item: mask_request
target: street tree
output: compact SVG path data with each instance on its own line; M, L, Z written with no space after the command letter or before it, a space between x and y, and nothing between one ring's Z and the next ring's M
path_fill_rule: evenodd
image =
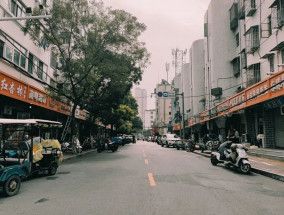
M79 106L83 109L91 106L87 104L102 97L110 86L120 88L122 95L128 91L134 83L138 83L141 79L143 71L149 63L149 56L144 43L137 40L141 34L147 27L143 24L138 22L136 17L122 10L114 10L111 8L106 8L101 1L89 0L58 0L53 2L52 13L52 18L41 20L32 19L26 21L23 31L29 34L31 38L35 43L44 48L49 45L53 54L60 60L60 75L57 80L57 86L48 86L51 95L70 101L72 105L72 118L75 119L75 110ZM33 15L38 15L42 12L35 7Z

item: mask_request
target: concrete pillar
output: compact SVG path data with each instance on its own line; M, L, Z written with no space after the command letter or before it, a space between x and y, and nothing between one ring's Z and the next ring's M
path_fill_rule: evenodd
M246 117L247 131L246 131L249 143L252 145L253 144L255 145L257 143L256 140L256 134L255 123L255 119L254 110L252 109L250 109L245 111Z
M222 135L222 139L223 141L221 142L225 142L226 140L226 128L225 130L226 120L227 118L224 116L222 116L217 118L216 117L215 121L220 133Z
M263 114L264 132L264 148L275 148L276 141L275 140L275 136L274 121L273 110L265 110L264 108Z

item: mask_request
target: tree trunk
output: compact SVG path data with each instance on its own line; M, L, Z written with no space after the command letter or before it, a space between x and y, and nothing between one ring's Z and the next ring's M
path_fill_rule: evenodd
M72 108L71 117L72 121L71 119L71 144L74 144L74 138L73 138L75 127L75 122L76 124L75 119L75 115L76 109L78 105L75 103L74 104Z

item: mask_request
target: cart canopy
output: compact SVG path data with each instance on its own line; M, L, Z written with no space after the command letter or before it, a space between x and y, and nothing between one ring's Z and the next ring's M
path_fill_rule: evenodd
M10 119L0 118L0 124L32 124L36 126L43 127L62 127L62 123L60 122L47 120L37 119Z

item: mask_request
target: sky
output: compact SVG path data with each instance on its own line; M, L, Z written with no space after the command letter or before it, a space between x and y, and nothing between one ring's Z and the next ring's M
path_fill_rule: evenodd
M144 23L147 27L146 31L141 35L140 40L146 43L146 47L151 56L151 63L145 70L139 86L135 85L133 89L137 87L147 90L147 109L155 109L155 102L154 97L150 97L157 85L163 79L167 79L166 67L165 64L170 62L170 68L168 74L168 78L169 82L173 79L175 74L172 62L173 61L172 50L176 48L183 50L187 49L186 62L189 62L189 56L188 51L194 41L203 38L203 32L204 16L211 0L102 0L106 6L111 7L114 9L122 9L130 13L134 16L138 18L138 21Z

